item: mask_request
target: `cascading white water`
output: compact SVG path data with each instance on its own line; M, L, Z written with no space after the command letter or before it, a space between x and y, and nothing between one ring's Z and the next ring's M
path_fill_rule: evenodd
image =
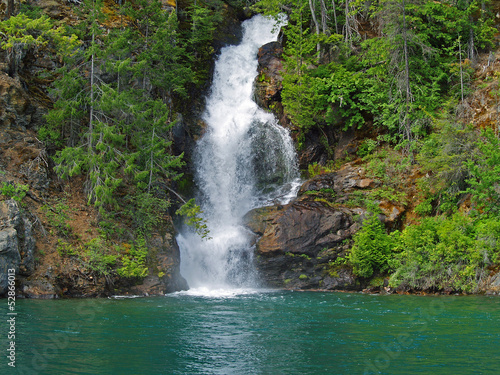
M191 288L226 289L256 286L252 262L252 249L248 232L242 225L242 218L250 210L277 200L282 202L290 199L296 192L298 185L298 171L296 163L296 154L288 131L279 126L273 115L260 109L253 100L253 83L257 74L257 53L260 46L277 39L278 29L273 20L258 15L243 23L243 39L239 45L223 48L216 63L212 87L203 118L207 126L205 134L197 144L194 159L196 174L195 179L199 192L197 200L204 212L211 239L203 240L195 234L186 230L177 237L181 252L181 272Z

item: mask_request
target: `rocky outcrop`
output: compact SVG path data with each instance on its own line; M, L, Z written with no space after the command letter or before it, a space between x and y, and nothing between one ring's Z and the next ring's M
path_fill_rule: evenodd
M180 273L180 249L174 236L166 233L165 237L157 236L150 241L150 247L154 249L155 261L154 269L150 269L150 275L143 280L141 284L131 288L131 292L136 294L149 295L155 294L158 295L189 289L187 283Z
M34 258L35 240L32 234L31 223L27 218L23 216L16 201L12 200L0 202L0 296L4 295L7 290L7 277L9 269L14 269L17 275L28 276L34 271L35 265Z
M27 278L21 277L18 281L18 295L28 298L47 299L77 297L102 297L116 295L137 295L144 296L159 295L189 289L185 280L179 273L179 250L174 238L168 235L169 240L165 241L160 238L154 238L150 241L148 255L150 259L148 275L144 279L122 278L114 271L105 276L97 274L88 268L81 258L77 256L58 258L57 262L51 263L46 260L42 266L38 268L36 273Z
M317 288L328 289L355 289L355 279L349 271L344 269L338 269L330 264L347 249L344 243L358 230L359 224L353 220L353 215L349 210L332 207L326 203L310 200L306 198L281 206L266 207L252 211L246 217L248 227L259 237L256 243L257 267L264 283L276 287L281 287L305 289Z
M0 128L23 130L29 128L32 121L32 117L34 110L28 95L22 87L19 77L13 78L2 72L0 72Z
M316 192L321 194L329 190L331 193L329 198L338 204L355 204L356 194L358 197L368 194L371 190L381 186L381 181L365 177L365 170L356 166L355 162L345 164L340 170L330 173L321 174L305 182L299 190L298 195L302 195ZM382 212L381 219L386 225L397 226L406 210L404 206L392 202L388 200L378 200L379 207Z
M497 272L492 275L488 277L488 278L484 284L481 289L488 295L500 295L500 272Z
M330 173L321 174L304 182L299 190L297 199L288 204L259 208L249 212L245 217L247 226L255 235L256 264L262 280L263 284L272 286L299 289L360 290L364 287L348 268L344 267L341 262L336 262L337 258L345 256L352 243L352 237L361 227L366 211L363 207L361 198L380 185L378 181L366 177L364 170L353 163L348 163L340 170ZM405 208L396 206L387 201L378 201L381 211L380 220L389 226L401 218Z
M258 52L258 75L255 84L255 99L258 105L264 108L273 108L276 114L279 110L278 105L281 109L281 91L283 87L282 84L283 61L281 56L283 52L283 48L280 42L270 42L261 47Z
M298 200L287 205L278 207L273 210L259 209L251 212L248 216L248 227L261 236L256 245L258 254L269 256L282 255L286 252L293 255L304 254L308 256L316 257L321 250L331 248L336 246L349 237L358 229L358 224L353 222L351 212L345 209L330 207L327 203L307 200Z

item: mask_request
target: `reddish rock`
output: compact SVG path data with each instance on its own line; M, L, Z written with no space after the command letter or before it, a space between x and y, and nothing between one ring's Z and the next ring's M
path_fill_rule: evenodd
M309 201L303 202L298 201L290 204L275 212L272 218L268 217L266 227L261 238L257 243L257 252L261 254L269 254L274 253L283 254L287 252L294 254L305 254L315 256L321 249L332 247L351 235L349 229L353 223L349 213L331 208L322 202Z
M357 186L361 188L367 188L374 187L374 180L368 178L364 178L364 179L359 180Z
M387 223L392 223L400 219L401 217L405 212L405 208L401 206L392 204L392 203L387 201L383 201L379 203L379 206L382 211L384 215L384 219L383 221Z

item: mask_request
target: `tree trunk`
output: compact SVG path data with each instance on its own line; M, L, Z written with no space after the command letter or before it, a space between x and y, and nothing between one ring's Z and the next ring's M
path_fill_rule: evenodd
M150 171L148 185L148 193L150 193L150 191L152 184L153 171L154 159L154 143L155 131L155 127L153 127L153 130L151 138L151 143L150 162Z
M14 15L14 10L15 6L14 4L14 0L8 0L7 4L6 15L5 19L7 19Z
M320 33L320 29L316 16L315 11L314 0L309 0L309 5L312 17L313 22L315 27L316 34L319 35ZM321 50L320 43L318 42L316 47L318 55L318 61L319 61L321 53L320 48Z
M332 5L334 17L335 29L336 34L339 34L339 32L337 20L336 9L336 5L335 0L332 0Z
M325 35L329 34L328 26L327 25L327 21L328 19L326 6L324 0L320 0L321 19L322 31Z
M404 51L405 71L404 71L406 102L405 104L404 129L407 141L411 142L412 139L411 126L409 119L409 107L412 97L410 84L409 73L408 41L406 22L406 5L405 0L402 1L403 8L403 29L402 29L404 45Z
M94 49L91 56L91 61L90 84L90 106L89 123L89 127L88 148L91 152L93 147L92 142L93 125L94 107L94 69L95 61ZM95 39L95 35L93 31L92 36L92 48L94 48Z
M462 59L462 55L461 47L460 38L458 39L459 47L459 58L460 74L460 78L461 96L461 102L463 108L464 102L464 93L463 76Z
M352 0L345 0L345 41L352 49L352 40L354 32L357 32L356 25L356 21L354 16L349 14L353 9L351 9L351 4Z

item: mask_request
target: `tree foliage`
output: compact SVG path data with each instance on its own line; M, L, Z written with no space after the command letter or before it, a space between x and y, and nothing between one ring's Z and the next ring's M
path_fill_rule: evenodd
M378 214L380 211L376 205L372 203L369 205L367 215L363 222L362 228L353 236L354 244L350 251L347 258L348 262L352 265L354 274L361 277L367 278L371 277L374 273L382 273L386 271L388 267L388 262L391 258L392 247L393 241L391 236L387 234L384 226L380 220Z
M420 290L441 290L475 292L485 280L489 274L487 267L498 261L498 255L500 251L500 221L488 219L474 222L472 218L461 213L457 213L450 217L442 216L424 218L420 224L407 227L401 234L395 250L399 253L390 263L394 271L390 280L391 286L402 287Z
M285 112L299 131L299 139L313 128L325 128L329 126L353 127L360 128L372 121L386 137L407 151L415 150L417 140L428 134L432 119L430 114L446 102L448 96L456 92L457 82L461 84L461 94L468 88L464 70L478 51L493 47L493 14L486 1L467 0L455 2L442 1L388 0L367 3L360 1L331 2L328 6L322 1L304 1L292 2L272 0L264 0L256 3L255 8L275 16L284 11L290 19L284 30L285 38L284 54L286 71L282 94ZM362 22L371 24L371 30L360 28ZM366 37L373 29L378 33L370 38Z
M146 238L162 226L170 204L169 195L160 190L160 186L169 185L183 175L179 171L184 164L182 156L173 154L172 128L176 123L175 107L188 98L194 85L200 85L208 76L207 60L214 52L211 44L222 7L217 1L215 8L204 4L195 4L181 13L184 22L190 22L190 28L181 27L177 12L165 10L161 0L128 2L112 11L100 0L86 0L75 9L80 21L71 27L57 26L45 15L32 19L23 14L1 23L3 48L56 48L61 59L50 93L55 105L46 115L46 123L39 130L39 135L54 155L57 172L61 178L84 177L88 203L98 207L103 228L107 228L107 220L114 215L131 213L136 231ZM120 16L119 26L107 27L108 15ZM119 190L130 189L134 198L124 199ZM191 201L189 211L198 207Z

